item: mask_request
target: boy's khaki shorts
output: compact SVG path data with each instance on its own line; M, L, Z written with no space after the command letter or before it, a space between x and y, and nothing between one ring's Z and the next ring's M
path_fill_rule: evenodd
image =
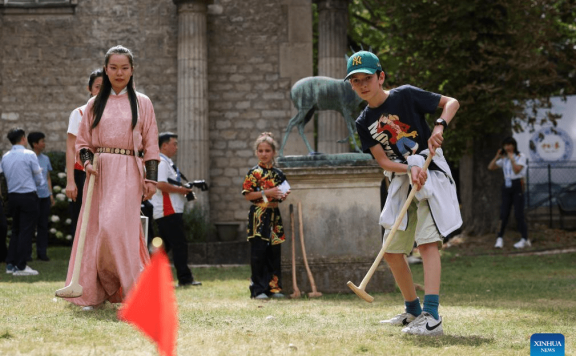
M402 253L408 255L413 250L414 242L419 246L423 244L437 242L439 250L443 244L443 239L438 230L431 215L427 200L418 201L414 198L407 211L408 217L408 225L405 231L397 230L392 242L391 242L386 251L388 253ZM391 230L386 230L384 237L383 243L385 242Z

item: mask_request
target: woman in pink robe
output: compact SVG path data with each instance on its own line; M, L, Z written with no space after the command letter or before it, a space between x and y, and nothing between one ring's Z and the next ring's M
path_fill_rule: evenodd
M79 283L83 288L83 296L76 298L67 298L71 302L89 310L106 302L121 303L145 266L150 261L140 219L140 206L143 199L148 199L156 192L157 166L159 160L158 131L153 107L149 97L134 91L132 75L133 63L131 51L121 46L117 46L110 49L106 55L103 84L99 95L89 101L78 133L76 148L81 162L86 168L88 181L92 173L96 175L79 279ZM85 205L87 189L85 189L82 209L78 223L68 270L66 285L71 280ZM99 155L96 171L92 165L92 159L95 154ZM135 156L133 152L143 153L143 158ZM119 152L132 152L132 154L115 153L117 148Z

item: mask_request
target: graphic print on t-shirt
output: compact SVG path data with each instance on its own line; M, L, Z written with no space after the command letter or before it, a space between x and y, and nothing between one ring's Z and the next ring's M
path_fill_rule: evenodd
M410 125L401 122L398 116L385 113L380 116L380 118L368 127L372 138L383 145L385 153L389 157L397 156L406 157L416 153L419 147L418 143L410 138L415 138L419 135L416 130L410 131Z

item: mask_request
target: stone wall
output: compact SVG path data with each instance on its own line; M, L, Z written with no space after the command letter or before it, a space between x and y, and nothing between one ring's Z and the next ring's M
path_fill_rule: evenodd
M257 163L252 144L259 134L264 131L271 131L278 140L290 114L291 104L289 97L290 79L279 77L279 42L286 42L287 35L284 20L287 16L286 8L272 1L248 0L240 2L221 0L223 14L209 17L209 92L210 154L212 163L210 172L212 186L210 201L213 219L223 221L246 220L248 204L240 195L241 187L245 175L249 168Z
M66 132L70 111L88 101L87 80L91 71L102 66L106 50L117 43L132 49L135 57L135 79L137 90L149 96L153 102L160 131L177 131L177 66L178 32L177 8L172 0L79 0L74 14L25 14L0 14L0 150L5 151L11 147L5 136L9 129L19 125L27 131L42 130L47 136L47 150L65 150ZM252 144L262 131L272 131L281 144L283 131L290 117L294 114L289 95L290 86L300 78L312 75L312 25L311 0L216 0L208 7L207 24L208 54L208 79L210 158L210 177L198 177L192 172L183 172L191 179L209 179L211 186L209 193L211 222L239 222L243 230L249 205L240 194L242 181L249 168L257 163ZM295 129L285 150L286 154L307 153Z
M89 73L102 65L105 52L113 45L121 44L131 49L135 57L135 78L138 90L148 95L154 104L161 129L171 129L175 128L176 84L176 51L177 35L175 6L172 1L142 0L135 2L131 0L102 0L84 1L80 0L74 14L1 14L3 35L1 45L2 109L0 127L1 134L0 147L3 151L11 147L4 134L12 127L21 126L27 131L40 130L47 134L47 150L64 150L69 113L75 108L84 104L89 97L86 89Z
M306 29L306 18L295 18L295 13L308 11L309 21L311 25L311 1L297 1L249 0L241 1L222 0L217 3L222 13L208 16L209 48L209 102L211 177L210 205L212 221L246 221L249 205L240 194L242 182L248 169L257 164L253 143L260 133L266 131L272 132L280 145L284 129L293 112L289 93L291 86L297 79L312 74L312 39L311 32L301 35L294 33L298 23ZM300 56L291 60L281 54L285 47L304 45ZM286 149L295 153L295 146L304 146L295 131L293 137L299 139ZM306 48L306 38L309 42Z

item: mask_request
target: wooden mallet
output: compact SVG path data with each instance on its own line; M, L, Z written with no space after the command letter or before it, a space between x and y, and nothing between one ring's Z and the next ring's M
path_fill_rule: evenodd
M302 211L301 202L298 202L299 226L300 234L301 246L303 257L304 262L308 277L310 281L312 289L312 292L308 293L308 297L321 297L322 293L317 291L316 284L308 264L305 248L303 228Z
M79 283L79 275L81 267L84 245L88 223L94 186L95 181L95 177L92 173L89 180L88 190L86 196L80 232L77 245L74 266L71 281L69 285L56 291L55 296L63 298L76 298L82 296L83 292L83 288ZM98 154L94 156L93 166L96 171L97 169Z
M296 244L295 235L295 228L294 219L293 206L291 203L289 206L291 223L292 237L292 278L293 288L294 292L289 296L292 298L298 298L302 295L297 285L296 273L295 256L295 242Z
M381 249L370 269L362 281L359 287L355 286L351 281L347 282L348 287L361 298L368 302L373 302L374 298L365 291L366 286L379 265L387 249L394 237L396 232L414 197L417 191L417 187L413 187L394 224L391 231ZM429 154L422 168L422 170L426 171L432 159L432 154Z

